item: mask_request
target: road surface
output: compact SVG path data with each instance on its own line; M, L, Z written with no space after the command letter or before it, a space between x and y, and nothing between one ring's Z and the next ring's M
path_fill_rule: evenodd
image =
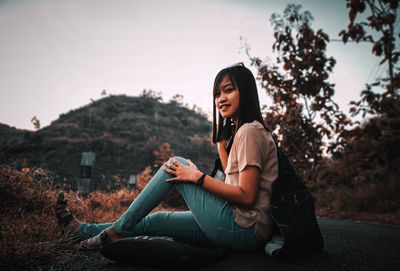
M290 261L281 261L273 260L264 253L233 253L226 258L216 263L199 268L196 270L236 270L240 271L251 270L277 270L281 271L290 270L305 270L309 271L314 270L322 271L335 270L400 270L400 226L391 226L349 221L344 221L325 218L318 219L325 242L325 247L323 251L310 258ZM124 270L128 271L157 270L165 270L142 266L135 266L122 264L105 259L100 253L94 252L80 252L75 258L61 266L54 266L51 270Z

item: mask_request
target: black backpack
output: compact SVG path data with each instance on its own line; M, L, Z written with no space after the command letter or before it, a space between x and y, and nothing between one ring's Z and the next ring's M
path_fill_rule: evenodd
M323 239L315 214L314 200L310 192L307 188L304 182L295 171L288 159L276 142L275 142L278 158L278 179L273 183L270 207L270 214L273 221L273 230L272 239L266 244L265 249L268 254L273 257L292 257L301 256L307 253L321 251L324 245Z
M273 184L270 205L270 214L273 221L273 227L272 236L265 246L265 252L275 258L292 258L301 257L311 252L322 251L324 244L323 238L315 215L314 199L303 181L296 172L288 159L279 146L274 138L278 159L278 175L277 179ZM215 166L211 176L215 176L219 170L223 171L220 159L215 159ZM230 140L227 148L228 154L234 140Z

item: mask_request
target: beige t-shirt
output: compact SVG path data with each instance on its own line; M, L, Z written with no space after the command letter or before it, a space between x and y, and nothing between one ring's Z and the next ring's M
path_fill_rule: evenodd
M246 228L255 225L255 236L260 241L265 241L269 238L272 228L272 221L269 214L270 208L270 201L272 185L277 178L278 174L278 164L277 151L271 134L257 121L253 121L242 125L234 136L234 141L228 159L225 171L226 177L225 182L234 185L239 185L239 172L243 171L246 166L257 166L260 170L260 179L257 199L255 205L250 208L241 207L234 205L235 222L240 226Z

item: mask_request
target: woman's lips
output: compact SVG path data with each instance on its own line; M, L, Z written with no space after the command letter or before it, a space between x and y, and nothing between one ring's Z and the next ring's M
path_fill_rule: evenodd
M224 111L229 108L229 105L221 105L220 108L221 111Z

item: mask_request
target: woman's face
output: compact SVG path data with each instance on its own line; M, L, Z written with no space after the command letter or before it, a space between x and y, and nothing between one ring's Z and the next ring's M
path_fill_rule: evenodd
M223 118L230 118L237 124L239 105L239 91L235 85L230 81L229 75L225 75L221 81L219 88L219 93L215 97L215 103L219 112Z

